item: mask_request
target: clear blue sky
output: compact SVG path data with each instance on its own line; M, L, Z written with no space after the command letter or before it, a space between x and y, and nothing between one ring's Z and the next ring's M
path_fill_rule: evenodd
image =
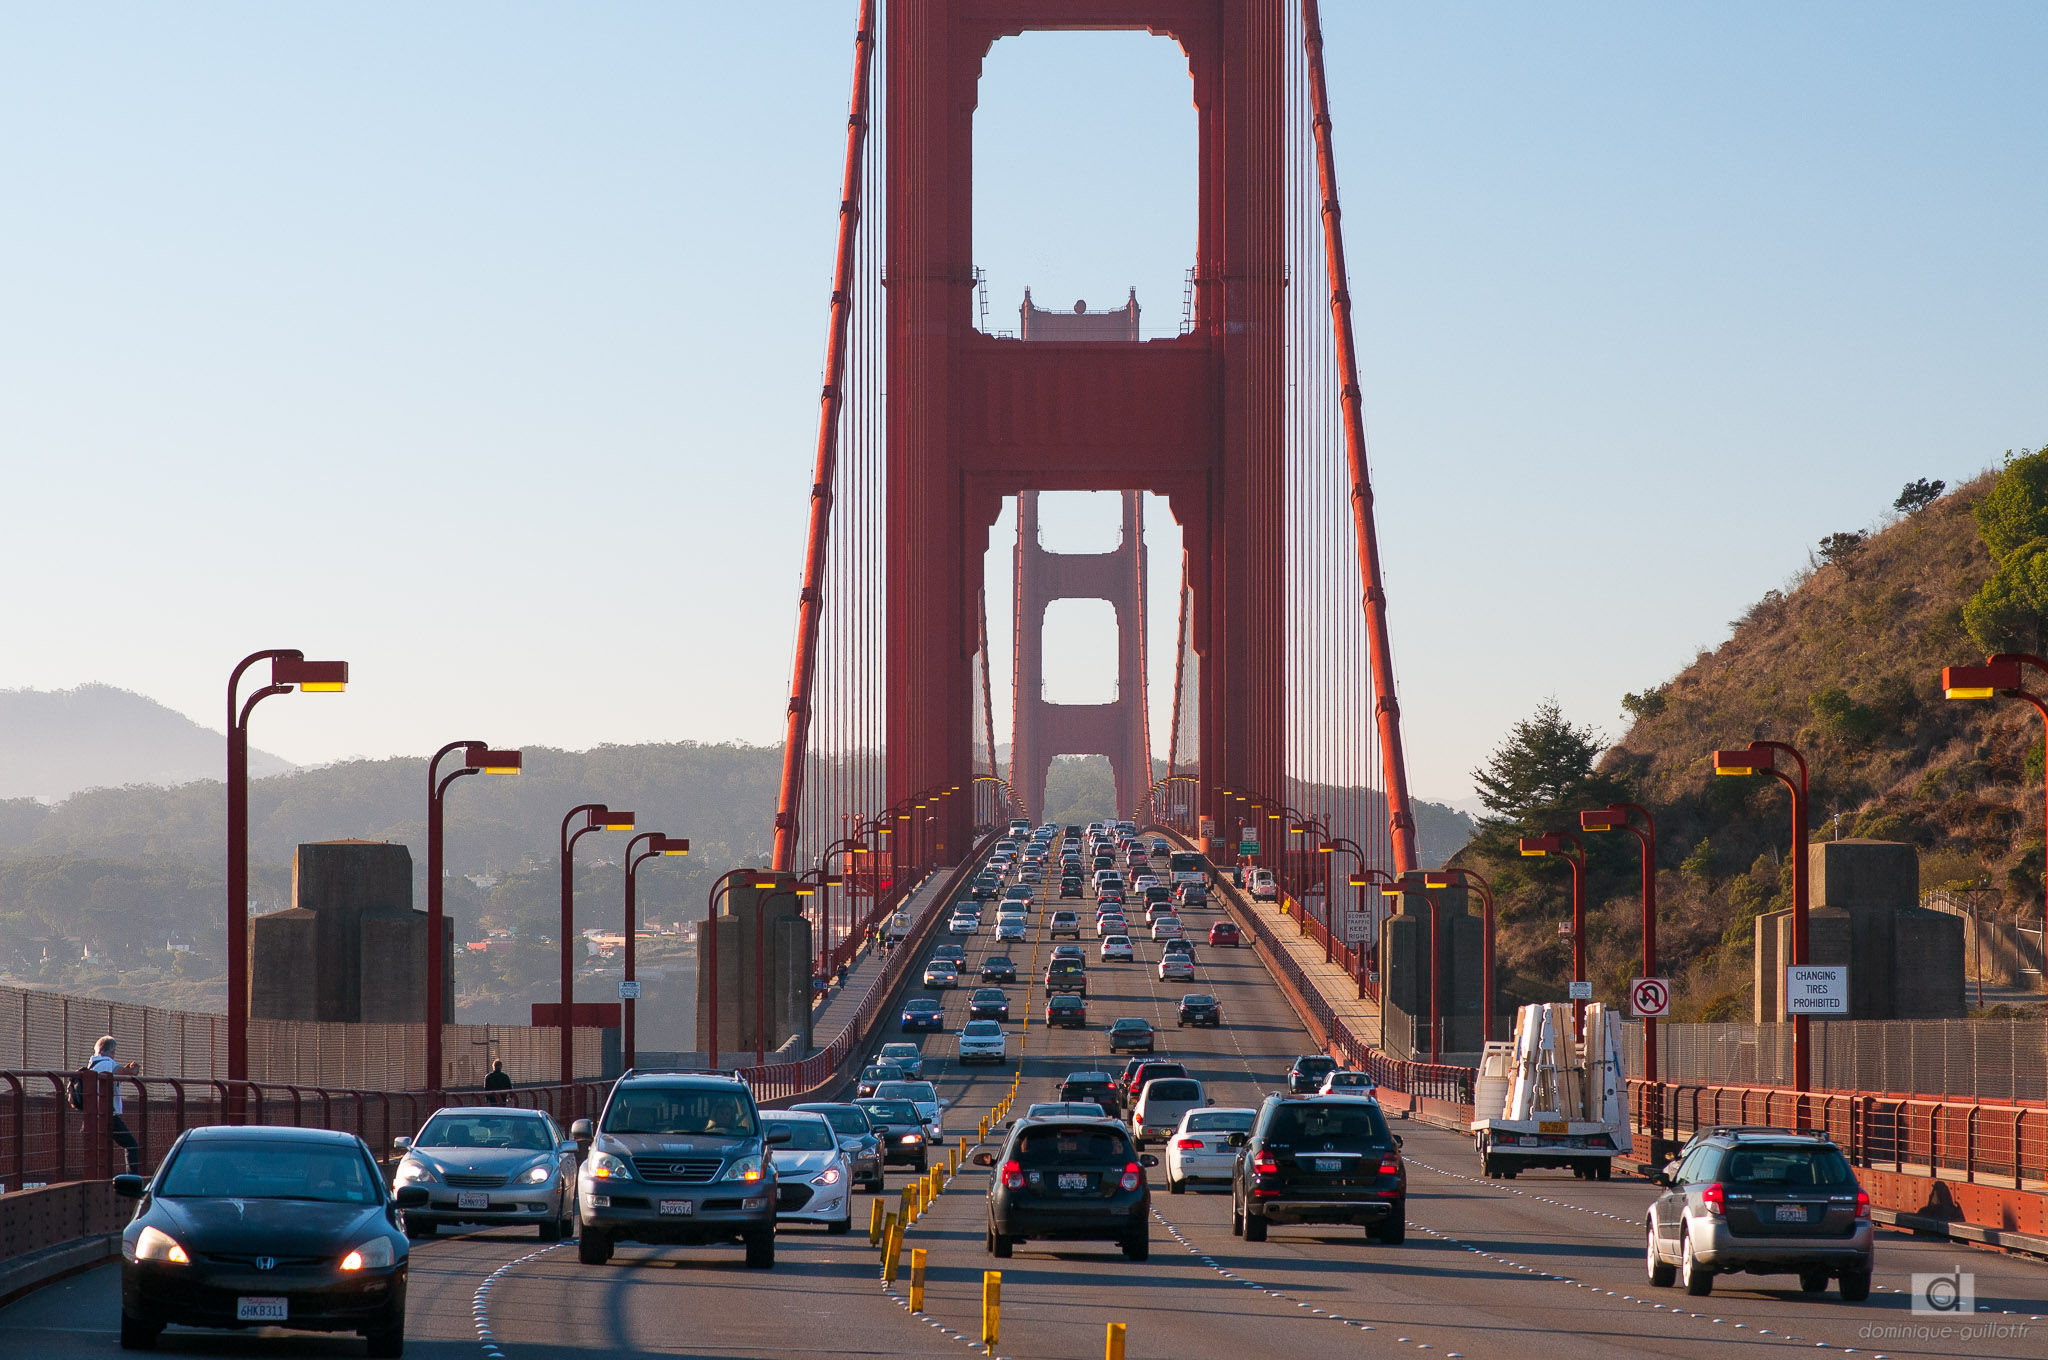
M782 711L825 310L854 3L779 6L615 4L0 6L0 456L7 470L0 687L107 682L143 691L218 727L224 671L246 649L288 644L355 663L351 693L265 706L257 743L301 762L427 750L454 736L564 745L674 738L774 740ZM1619 733L1618 695L1668 678L1826 533L1870 523L1910 477L1961 478L2048 434L2048 111L2040 95L2048 5L1326 3L1331 75L1396 648L1417 791L1454 798L1505 727L1553 693L1573 718ZM1140 35L1041 35L1000 45L983 88L979 255L1000 320L1027 283L1046 301L1113 304L1136 285L1152 331L1178 324L1194 146L1184 64L1170 44Z

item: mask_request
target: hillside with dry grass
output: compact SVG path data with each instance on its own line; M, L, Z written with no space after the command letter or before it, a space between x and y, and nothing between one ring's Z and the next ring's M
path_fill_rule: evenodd
M1964 625L1964 607L1997 568L1971 513L1998 480L1988 473L1862 535L1838 535L1802 570L1735 621L1730 638L1660 686L1627 697L1636 721L1587 778L1583 794L1617 790L1656 812L1659 832L1660 968L1678 979L1675 1009L1680 1019L1746 1019L1750 1010L1753 917L1789 903L1790 807L1782 786L1767 776L1716 777L1711 752L1765 737L1795 744L1811 764L1811 838L1863 836L1912 842L1920 849L1922 886L1970 887L2005 914L2041 914L2043 857L2042 724L2024 703L1946 701L1938 680L1942 666L1981 661L1985 652ZM1486 862L1502 887L1501 982L1506 1001L1555 1000L1570 974L1569 943L1556 926L1569 915L1567 880L1555 862L1517 860L1505 821L1468 853ZM1596 995L1618 996L1640 968L1640 911L1634 842L1619 836L1588 836L1594 856L1587 942ZM1583 797L1520 818L1523 830L1568 823Z

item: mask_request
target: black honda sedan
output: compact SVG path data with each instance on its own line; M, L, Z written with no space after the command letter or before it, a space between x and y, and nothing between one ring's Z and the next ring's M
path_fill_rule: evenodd
M1148 1260L1150 1203L1145 1168L1157 1165L1156 1156L1136 1153L1126 1127L1114 1119L1061 1116L1015 1121L999 1154L976 1153L973 1163L993 1168L988 1195L987 1250L997 1258L1011 1257L1016 1244L1032 1239L1116 1241L1128 1260Z
M271 1326L300 1330L361 1333L371 1356L400 1356L403 1351L408 1252L400 1206L425 1204L425 1187L408 1187L391 1196L368 1146L356 1135L296 1127L218 1126L196 1128L179 1137L155 1177L116 1176L115 1193L141 1202L123 1234L121 1344L126 1349L153 1349L166 1324L232 1329Z

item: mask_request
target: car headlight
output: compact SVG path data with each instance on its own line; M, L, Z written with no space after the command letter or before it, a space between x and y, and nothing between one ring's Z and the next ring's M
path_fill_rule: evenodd
M594 1180L632 1180L631 1170L622 1159L607 1153L592 1151L584 1164L584 1171Z
M430 1183L439 1180L434 1171L423 1163L409 1158L401 1162L394 1179L395 1185L400 1186L422 1183Z
M518 1182L524 1184L541 1184L551 1180L555 1173L555 1167L552 1163L544 1162L533 1166L518 1177Z
M920 1144L924 1141L922 1135L917 1133L910 1133L902 1136L901 1143L905 1145L911 1145Z
M841 1177L840 1169L836 1166L830 1166L812 1178L812 1183L817 1185L828 1186L839 1184Z
M737 1159L727 1167L720 1179L724 1181L740 1181L751 1182L758 1181L764 1176L763 1161L760 1156L748 1156Z
M180 1244L169 1235L153 1226L145 1226L132 1244L124 1243L124 1253L132 1260L150 1260L182 1265L190 1263L190 1258Z
M346 1273L367 1268L382 1268L392 1266L396 1257L390 1238L379 1236L366 1241L344 1256L339 1268Z

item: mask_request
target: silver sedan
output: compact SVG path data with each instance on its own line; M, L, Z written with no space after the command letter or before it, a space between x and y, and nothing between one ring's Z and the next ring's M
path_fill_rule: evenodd
M415 1138L395 1138L393 1147L403 1155L394 1175L394 1188L418 1186L429 1191L428 1205L405 1210L406 1230L414 1238L430 1237L443 1224L536 1226L542 1241L557 1241L573 1235L577 1144L564 1138L552 1119L542 1111L488 1106L446 1107L432 1114Z

